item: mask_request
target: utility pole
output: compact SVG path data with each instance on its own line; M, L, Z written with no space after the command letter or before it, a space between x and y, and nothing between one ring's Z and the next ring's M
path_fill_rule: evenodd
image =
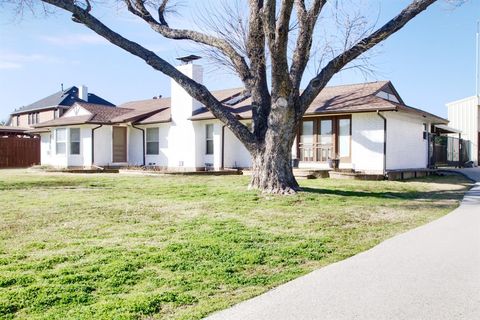
M476 43L476 95L479 103L478 103L480 106L479 89L479 85L480 79L479 81L480 72L479 67L480 69L479 60L479 56L480 36L480 21L477 21Z

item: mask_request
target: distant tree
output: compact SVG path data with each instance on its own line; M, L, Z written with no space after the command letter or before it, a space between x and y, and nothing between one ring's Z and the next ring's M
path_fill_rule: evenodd
M253 169L250 187L267 193L290 194L300 189L293 175L290 158L291 149L302 118L308 107L334 75L375 46L402 28L412 19L433 4L437 0L414 0L387 23L377 29L365 29L355 41L346 41L341 51L325 60L325 52L313 52L321 39L315 38L315 28L322 20L322 14L329 5L329 10L335 14L340 11L341 0L250 0L243 2L248 8L245 20L228 13L222 20L213 9L205 18L218 26L209 32L176 28L167 22L168 13L175 9L175 3L168 0L119 0L130 13L141 19L162 37L177 40L188 40L207 48L236 73L252 96L252 107L253 125L251 130L243 124L202 85L185 76L172 65L152 51L112 30L93 14L93 10L99 3L87 0L42 0L42 2L70 12L74 21L84 25L115 45L145 61L150 66L173 79L194 98L203 104L234 133L251 154ZM307 81L303 91L301 85L309 61L317 64L320 58L324 59L314 76ZM27 7L34 8L35 0L3 0L3 3L15 3L18 12ZM350 34L360 26L358 19L347 20L346 32ZM333 52L331 47L325 46L327 52ZM449 1L457 4L462 1ZM331 28L340 28L337 24Z

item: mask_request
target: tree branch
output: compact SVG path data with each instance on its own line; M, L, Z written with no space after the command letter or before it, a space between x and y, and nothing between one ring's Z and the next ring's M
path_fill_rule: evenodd
M252 114L254 126L253 131L258 141L263 140L268 127L267 121L271 108L271 100L267 80L267 72L265 47L264 18L262 13L265 9L263 0L250 0L249 24L249 28L247 44L247 52L250 63L252 78L252 82L249 88L252 96Z
M246 126L244 125L232 114L209 92L207 88L191 79L179 71L166 61L157 56L154 52L148 50L137 43L129 40L110 29L84 9L75 4L75 2L70 0L41 0L44 2L65 10L72 13L72 17L115 45L140 58L155 69L165 74L173 79L194 98L200 102L230 129L245 145L248 150L256 150L255 139Z
M164 11L169 0L164 0L158 9L160 21L155 20L145 6L145 2L141 0L124 0L128 10L135 15L139 17L149 24L152 29L166 38L177 40L188 40L213 47L219 50L227 56L232 62L236 71L239 75L241 80L245 83L249 80L251 76L249 68L245 60L227 41L192 30L180 29L176 29L169 27L164 18ZM162 19L165 23L161 23Z
M275 29L275 33L273 45L271 43L272 77L272 95L274 100L280 97L286 98L290 95L291 85L288 72L288 48L289 26L293 8L294 0L282 0L280 10L279 16L276 22Z
M160 24L165 25L163 26L169 27L169 26L165 19L165 11L167 7L169 0L163 0L159 7L157 11L158 11L159 20Z
M299 31L295 48L292 60L292 65L290 69L290 75L293 86L297 91L299 89L304 72L308 63L311 51L314 29L319 16L327 0L315 0L308 12L304 0L297 0L296 3L297 19L299 23Z
M425 10L438 0L415 0L399 14L369 36L364 38L355 45L341 54L332 59L309 83L300 97L302 108L299 112L302 116L306 110L320 92L327 84L334 74L341 70L343 67L374 46L383 41L406 25L413 18Z

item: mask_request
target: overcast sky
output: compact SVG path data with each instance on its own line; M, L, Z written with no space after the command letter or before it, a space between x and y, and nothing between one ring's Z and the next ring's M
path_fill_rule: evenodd
M150 98L156 95L168 96L170 91L170 79L149 67L142 61L107 42L79 24L73 23L68 15L58 10L47 18L41 15L34 17L28 13L21 19L14 19L12 12L0 9L0 119L6 119L12 110L35 101L59 90L62 82L65 87L83 84L87 85L90 91L116 104L133 100ZM445 103L475 94L475 43L476 21L480 19L480 1L472 0L454 10L442 0L412 21L403 29L385 42L372 59L377 71L375 75L368 76L368 81L391 80L407 104L446 117ZM168 61L176 64L175 57L196 52L191 45L162 39L140 21L113 4L109 9L93 11L116 30L153 50ZM385 22L410 2L405 0L386 1L372 0L368 3L379 12L379 23ZM241 85L234 77L226 73L207 68L205 83L210 89L219 89ZM180 9L181 15L174 17L173 24L179 27L191 27L192 16L198 11L201 1L184 1L185 6ZM366 81L362 73L349 71L338 74L330 84L344 84Z

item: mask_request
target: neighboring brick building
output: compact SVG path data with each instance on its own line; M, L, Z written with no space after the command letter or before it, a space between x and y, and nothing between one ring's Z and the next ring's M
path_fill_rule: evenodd
M14 127L33 128L33 125L52 120L59 117L76 102L86 102L106 106L115 107L115 105L104 99L92 93L88 93L88 88L84 86L77 87L73 85L72 87L62 90L26 106L16 109L10 116L9 125Z

